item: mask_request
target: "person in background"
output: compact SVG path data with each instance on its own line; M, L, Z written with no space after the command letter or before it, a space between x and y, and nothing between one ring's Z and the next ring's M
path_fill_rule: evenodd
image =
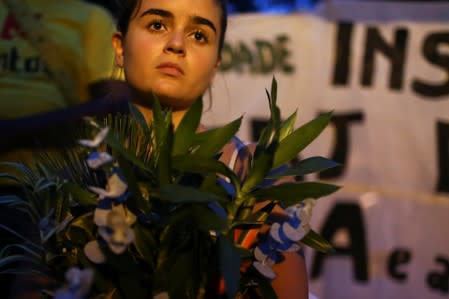
M117 95L123 95L123 84L118 80L112 80L113 60L113 52L110 46L110 39L114 29L114 20L110 13L103 7L79 0L0 0L0 133L0 162L30 162L35 152L49 150L35 141L38 135L65 123L78 120L84 115L101 114L119 107ZM13 227L25 235L34 234L28 230L27 216L2 207L0 210L1 224ZM0 195L20 192L13 180L0 179ZM1 295L8 294L11 277L0 276ZM0 229L0 251L12 236ZM0 164L0 173L14 171L10 168Z

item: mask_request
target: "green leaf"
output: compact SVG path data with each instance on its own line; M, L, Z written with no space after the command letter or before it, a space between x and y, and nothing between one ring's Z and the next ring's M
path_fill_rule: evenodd
M207 157L201 156L195 153L196 154L188 154L186 155L173 157L173 168L177 169L181 171L190 173L207 174L221 174L230 179L235 185L239 186L240 184L237 175L222 162L212 157Z
M159 149L158 147L159 153L159 157L156 168L157 170L157 176L159 185L169 184L171 180L171 173L172 167L171 162L171 155L173 147L173 137L172 124L167 129L165 133L165 140L161 142Z
M297 113L297 111L296 111L291 115L286 119L286 120L281 123L280 133L279 136L279 140L281 141L286 137L291 134L294 130L294 126L296 121Z
M218 196L224 198L228 198L230 195L227 190L217 183L217 177L215 174L211 174L206 176L201 184L200 190L204 192L216 194Z
M135 172L133 168L122 156L116 157L129 189L131 193L131 198L127 201L129 206L135 209L144 213L150 213L150 209L149 204L142 196L138 183Z
M39 264L40 262L39 260L25 255L11 255L0 259L0 268L4 267L11 264L11 263L22 262L30 262L35 264Z
M63 186L63 190L67 192L72 195L73 199L79 204L82 206L95 206L98 204L98 200L96 195L90 192L83 188L78 185L70 183L65 183Z
M239 252L234 246L232 242L225 236L222 235L218 238L219 248L220 269L225 283L226 292L229 298L234 298L237 293L239 289L240 265L241 262Z
M168 277L169 298L195 298L189 296L187 292L191 291L191 287L195 276L195 269L193 264L194 258L194 254L193 249L185 252L179 252L175 255L172 256L170 260L171 264L168 269L166 269L167 274L163 273Z
M137 223L134 227L135 237L134 244L136 249L140 256L149 266L154 268L155 266L153 258L155 254L156 242L153 235L148 227L143 226Z
M125 298L142 299L147 299L151 297L149 293L149 289L145 286L142 280L142 277L138 277L138 273L142 271L136 271L130 275L122 274L118 276L119 284L120 288L125 295L126 293Z
M270 97L272 106L275 106L277 101L277 81L274 76L273 76L272 80L271 89Z
M251 269L254 274L254 278L258 284L259 289L262 294L264 299L277 299L277 296L272 286L270 281L261 274L255 269Z
M21 202L23 201L23 199L15 195L2 195L4 196L0 196L0 204L4 204L6 205L14 203Z
M318 116L318 117L302 126L286 137L281 141L276 151L274 159L273 167L275 168L285 163L290 162L294 158L318 136L325 128L328 124L331 118L331 112Z
M206 232L213 231L221 231L225 229L227 225L226 219L224 219L219 216L206 206L202 205L196 205L192 207L192 212L194 222L199 230Z
M291 206L296 204L307 198L313 198L315 199L321 197L326 196L338 190L341 187L333 185L323 183L313 182L305 182L301 183L287 183L266 188L257 190L251 194L261 200L275 200L280 202L283 207Z
M253 229L257 229L261 227L264 223L264 221L248 221L242 220L244 221L234 221L232 225L232 229L247 230Z
M254 258L254 254L253 254L252 250L250 250L246 248L242 247L238 245L235 246L237 247L235 247L238 253L241 260L244 259L252 259Z
M168 184L163 186L159 188L157 192L157 196L162 200L169 201L169 202L178 204L183 203L207 203L216 201L217 202L222 202L226 200L214 194L203 192L195 188L172 184Z
M157 143L161 142L163 140L167 126L166 121L166 113L164 114L162 110L162 108L158 99L156 95L152 94L153 99L152 100L152 111L153 117L152 124L155 134L155 138Z
M184 154L188 151L191 146L198 127L200 122L203 106L202 98L198 98L195 102L189 109L184 116L178 126L175 132L174 138L173 151L172 155L174 156Z
M252 163L252 167L251 167L242 187L242 192L246 193L250 192L252 188L253 188L262 182L272 168L273 158L276 146L275 144L271 144L266 150L260 152L254 156Z
M259 209L255 212L251 214L242 221L251 222L256 222L256 223L260 222L264 223L272 212L276 205L276 203L272 201L271 201L266 204L266 205Z
M142 129L144 130L144 133L150 135L151 133L147 122L144 116L136 106L131 102L129 102L129 109L131 113L137 121Z
M237 132L241 125L242 117L241 117L224 126L219 128L213 129L203 132L197 134L195 138L195 142L193 145L198 147L195 152L195 154L203 156L213 156L220 151L231 139Z
M324 171L324 170L339 166L340 164L332 160L322 157L312 157L300 161L300 162L293 166L273 176L270 176L270 178L276 179L287 176L300 176L313 173Z
M36 244L25 237L19 233L8 227L2 224L0 224L0 229L2 229L8 232L22 240L26 242L26 245L32 246L34 249L39 250L45 250L40 245Z
M40 259L42 257L41 255L42 251L34 249L36 250L34 250L30 247L32 246L28 246L25 244L8 244L7 246L6 244L0 252L0 257L1 257L5 256L7 252L8 252L12 249L18 249L23 251L30 255L36 259Z
M17 176L11 175L13 174L5 173L0 173L0 179L4 180L7 179L5 180L10 180L14 181L18 183L22 183L21 179Z
M333 250L333 248L331 244L320 235L311 229L308 234L301 240L302 243L314 249L324 253L327 253Z
M89 212L89 213L82 214L82 215L74 219L71 223L69 228L76 227L81 229L87 235L89 240L93 240L95 238L93 234L95 230L95 226L93 220L93 212ZM68 232L69 239L73 238L72 237L72 234L70 228Z
M128 151L124 146L122 146L124 145L114 138L110 132L106 138L105 137L105 142L114 150L125 158L132 163L140 168L149 172L152 171L145 164L145 163L135 156L135 154Z

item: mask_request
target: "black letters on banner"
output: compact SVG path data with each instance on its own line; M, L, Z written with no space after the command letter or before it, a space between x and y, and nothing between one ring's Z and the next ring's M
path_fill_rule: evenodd
M336 59L333 77L333 85L344 85L348 84L349 76L350 78L351 56L351 47L352 41L353 23L338 23L338 30L336 42L335 59Z
M443 32L441 33L434 33L429 35L425 40L422 51L425 58L432 64L441 67L446 73L446 81L441 84L436 84L426 83L420 80L416 80L412 83L412 87L415 92L423 96L431 97L435 98L445 96L449 94L449 55L440 54L438 50L442 45L449 46L449 32Z
M333 258L337 256L347 256L352 258L354 270L354 278L360 282L368 282L367 249L363 217L360 207L354 203L337 203L330 213L320 233L327 240L332 242L332 238L338 230L344 229L348 231L350 238L350 244L348 248L339 247L332 244L336 251L332 254L325 254L320 252L316 252L313 261L311 273L311 278L314 279L318 278L322 271L325 259Z
M437 192L449 192L449 123L438 122L437 125L438 150L438 163L439 175L437 188Z
M262 129L267 125L268 121L269 120L265 119L253 118L255 119L251 119L251 140L256 141L260 136Z
M270 74L279 69L283 73L290 74L295 72L295 66L288 61L291 55L291 51L289 48L290 37L284 34L281 34L276 36L275 40L269 40L257 39L253 41L240 41L232 45L226 42L221 52L221 58L220 71L225 72L234 71L239 73L248 72L254 74Z
M363 112L356 111L349 113L332 115L331 124L335 126L336 130L336 139L334 144L334 148L332 154L331 159L341 164L341 166L326 170L320 173L319 176L321 179L325 179L336 178L340 176L344 173L349 151L350 151L350 138L349 129L351 123L358 123L363 122L364 118Z
M410 250L404 249L395 249L390 256L388 260L388 272L392 278L398 281L403 282L407 280L408 276L405 271L401 271L398 269L400 265L407 264L411 261L411 254Z
M388 45L386 41L382 37L378 29L370 26L367 31L365 52L363 64L362 80L361 82L363 86L372 86L372 80L375 69L375 53L379 51L390 60L391 66L391 70L389 87L392 89L401 90L403 83L406 48L408 37L408 33L407 29L397 29L395 33L395 41L393 46Z
M444 268L445 269L441 272L432 272L428 274L427 278L427 282L428 286L432 289L438 290L442 293L446 293L445 294L449 293L449 259L441 256L437 256L435 260L435 262L443 266Z

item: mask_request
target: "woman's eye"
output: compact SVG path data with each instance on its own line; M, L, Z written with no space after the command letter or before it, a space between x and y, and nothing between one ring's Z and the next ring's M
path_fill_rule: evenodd
M198 31L197 30L194 34L195 41L196 40L202 42L206 42L208 41L206 35L202 33L204 32Z
M158 20L159 21L154 21L150 23L148 27L153 30L158 31L162 30L164 27L163 23L162 22Z

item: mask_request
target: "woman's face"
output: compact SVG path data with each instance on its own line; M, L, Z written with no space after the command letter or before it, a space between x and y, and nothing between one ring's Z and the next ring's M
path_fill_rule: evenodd
M136 92L137 100L147 99L151 92L155 93L164 106L168 106L176 110L186 110L209 87L219 64L219 57L218 48L220 33L220 22L221 10L214 0L142 0L136 11L131 18L126 34L116 33L112 39L116 54L116 62L119 66L124 68L126 79Z

